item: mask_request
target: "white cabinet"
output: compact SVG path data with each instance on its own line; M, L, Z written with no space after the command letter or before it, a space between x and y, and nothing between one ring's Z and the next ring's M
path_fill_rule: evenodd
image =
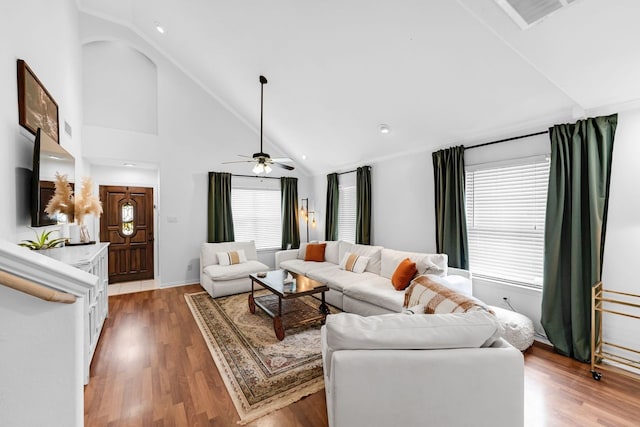
M72 246L41 251L45 255L99 277L96 286L89 288L87 296L84 300L84 353L85 357L84 370L85 385L89 380L89 369L102 329L105 320L108 315L108 243L102 243L91 244L93 245Z

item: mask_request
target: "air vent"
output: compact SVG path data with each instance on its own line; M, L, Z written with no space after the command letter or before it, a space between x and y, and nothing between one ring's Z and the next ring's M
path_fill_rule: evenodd
M526 29L539 22L551 14L571 4L576 2L576 0L494 0L522 29Z

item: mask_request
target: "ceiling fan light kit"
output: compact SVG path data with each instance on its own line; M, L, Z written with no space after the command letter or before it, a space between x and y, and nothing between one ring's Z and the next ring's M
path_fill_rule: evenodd
M272 168L268 164L260 162L257 162L252 170L254 174L258 175L262 173L266 173L267 174L271 172Z
M254 164L252 172L257 175L264 173L268 174L272 171L271 164L287 170L294 170L294 167L275 160L282 160L280 159L272 159L268 153L263 152L263 93L264 85L268 82L265 76L259 75L259 81L261 85L261 96L260 119L260 151L253 154L251 160L226 162L222 164L249 162ZM290 159L284 159L285 162Z

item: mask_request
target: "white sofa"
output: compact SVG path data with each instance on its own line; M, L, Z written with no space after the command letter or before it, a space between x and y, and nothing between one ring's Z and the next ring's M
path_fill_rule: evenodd
M203 243L201 247L200 256L200 284L213 298L217 297L251 291L251 285L250 274L269 270L268 266L262 263L257 260L257 253L254 241L244 242ZM219 262L217 253L222 252L236 251L243 250L245 254L247 261L239 264L222 266Z
M277 267L298 273L327 284L330 289L326 294L326 302L345 311L366 316L402 312L405 292L396 290L391 283L391 278L399 263L406 258L410 258L417 266L419 275L424 274L454 290L467 295L472 296L471 272L446 266L448 259L446 254L430 254L400 251L374 246L354 244L342 241L326 241L325 262L304 261L307 243L302 244L300 249L275 252L275 263ZM356 273L340 269L339 264L346 252L356 253L370 258L364 273Z
M520 427L524 425L524 363L522 354L499 337L499 322L487 312L477 311L457 314L415 315L399 314L365 317L345 313L329 316L322 330L322 352L329 427L424 426L461 427L465 426Z

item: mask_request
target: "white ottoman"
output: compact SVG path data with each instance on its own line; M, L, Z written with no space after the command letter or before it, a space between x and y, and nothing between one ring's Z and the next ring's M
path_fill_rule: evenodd
M535 330L532 320L522 314L509 310L494 306L488 306L493 311L503 327L505 332L503 338L513 346L522 351L528 349L533 343Z

